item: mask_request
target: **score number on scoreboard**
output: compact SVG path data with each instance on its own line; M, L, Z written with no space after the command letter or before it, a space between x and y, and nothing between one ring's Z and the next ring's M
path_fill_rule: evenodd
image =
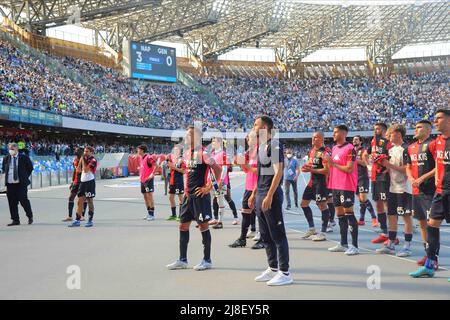
M177 82L176 71L176 52L175 48L166 47L148 44L144 43L132 42L130 43L131 63L131 77L137 79L152 80L166 82Z

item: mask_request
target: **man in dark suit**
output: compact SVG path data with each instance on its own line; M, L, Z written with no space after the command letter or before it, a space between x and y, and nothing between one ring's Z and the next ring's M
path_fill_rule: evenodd
M20 219L18 211L18 204L20 203L24 209L28 218L28 224L33 224L33 215L30 202L27 196L27 188L30 183L29 178L33 170L33 165L29 157L23 153L18 153L18 147L16 143L11 143L8 145L9 155L4 157L2 165L2 172L5 173L5 183L7 190L7 195L9 206L12 222L8 226L20 225Z

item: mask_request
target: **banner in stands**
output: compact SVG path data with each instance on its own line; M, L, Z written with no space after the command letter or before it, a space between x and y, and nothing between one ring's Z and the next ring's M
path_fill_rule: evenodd
M140 157L136 155L129 155L128 160L128 171L130 175L139 175L140 161Z
M33 135L32 132L33 131L20 129L10 128L0 128L0 136L14 137L19 135L21 136L25 136L29 138L32 138Z
M15 106L8 105L4 104L0 104L0 119L14 121L36 124L41 124L51 126L55 126L62 127L62 116L56 114L44 112L36 110L32 110Z
M135 154L130 154L128 157L128 174L131 175L139 175L140 172L141 160L140 156L139 156ZM155 173L155 175L160 175L162 174L162 170L161 163L160 165Z

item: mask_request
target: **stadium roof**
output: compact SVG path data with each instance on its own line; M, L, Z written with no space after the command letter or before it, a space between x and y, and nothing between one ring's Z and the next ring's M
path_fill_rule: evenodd
M450 41L450 1L415 0L368 1L348 0L341 1L259 0L28 0L0 1L0 5L5 9L3 13L24 26L39 31L50 27L79 22L85 27L104 32L106 42L115 49L119 49L124 38L150 42L157 40L186 43L192 53L202 59L214 58L238 47L267 47L276 49L278 59L287 62L296 62L316 50L328 47L365 47L371 60L377 63L389 62L392 55L403 47L410 44Z

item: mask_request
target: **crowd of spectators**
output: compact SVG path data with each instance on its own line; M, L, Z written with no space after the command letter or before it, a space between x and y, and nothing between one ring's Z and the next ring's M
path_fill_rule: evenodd
M374 122L401 123L411 128L418 119L431 118L436 109L449 107L450 97L449 71L412 74L394 74L387 76L334 79L330 78L281 80L273 78L263 78L197 77L197 81L217 96L228 108L210 102L207 97L183 85L163 85L129 79L115 70L86 61L69 57L50 57L67 70L73 71L86 80L80 83L54 70L41 61L37 60L28 52L23 52L0 38L0 102L92 120L127 125L165 129L181 129L196 121L202 121L205 129L234 130L247 130L252 127L255 115L264 114L271 116L280 132L300 132L320 130L329 131L336 125L344 123L352 130L371 130ZM238 120L234 115L240 115Z
M372 78L335 79L329 78L280 80L272 78L245 78L211 77L196 78L199 82L206 86L227 104L234 106L241 113L247 116L247 126L251 126L254 114L266 114L272 117L280 130L290 132L323 130L331 131L334 126L344 123L352 130L371 130L375 122L382 121L388 123L401 123L411 128L416 121L425 118L431 118L434 111L440 108L448 108L450 101L450 92L449 71L442 72L383 76Z

